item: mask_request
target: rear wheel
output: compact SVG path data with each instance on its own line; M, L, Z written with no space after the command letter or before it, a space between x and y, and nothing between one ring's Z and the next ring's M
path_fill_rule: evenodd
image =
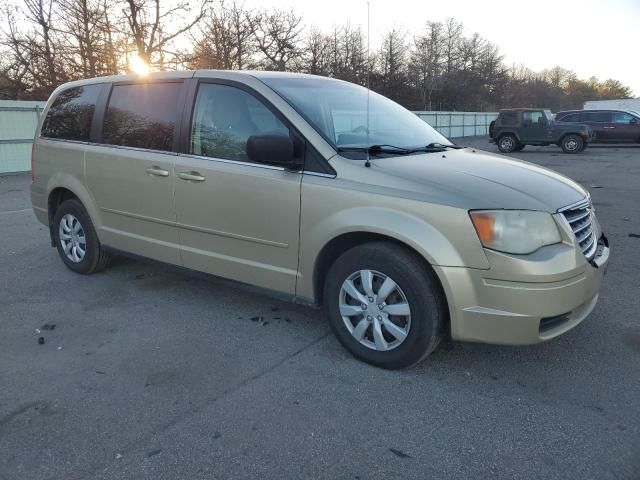
M63 202L56 210L53 221L53 231L54 241L61 259L69 269L77 273L88 274L98 272L106 267L111 256L101 245L89 216L81 202L75 199L71 199Z
M564 136L561 142L561 148L563 149L564 153L573 154L581 152L584 148L585 144L584 140L581 136L574 134L571 134Z
M446 303L435 275L418 255L400 246L386 243L370 243L349 250L339 257L331 267L326 278L323 303L331 328L343 346L359 359L382 368L395 369L411 366L421 361L435 349L440 341L442 326L446 320Z
M503 134L498 141L498 146L499 150L503 153L510 153L516 150L518 146L518 141L516 137L512 134Z

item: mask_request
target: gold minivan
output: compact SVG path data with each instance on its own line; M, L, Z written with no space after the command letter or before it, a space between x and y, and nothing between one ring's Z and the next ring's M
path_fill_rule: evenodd
M246 283L299 302L323 306L330 325L341 343L357 358L388 369L414 365L435 349L441 339L519 345L549 340L579 324L594 308L609 255L608 243L599 226L588 192L575 182L555 172L528 163L457 146L403 107L362 87L339 80L300 74L206 70L97 78L64 84L53 93L41 118L32 157L32 203L37 218L50 229L51 241L68 269L87 275L103 269L114 252L129 253Z

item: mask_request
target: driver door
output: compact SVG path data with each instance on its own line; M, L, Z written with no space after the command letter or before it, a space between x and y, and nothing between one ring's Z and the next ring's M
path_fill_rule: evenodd
M519 131L521 139L524 143L531 142L543 142L547 140L549 135L549 125L544 112L542 110L538 111L522 111L522 125Z
M269 289L294 294L298 267L301 172L288 171L279 166L255 163L249 160L246 153L246 142L250 135L272 133L289 134L289 128L269 107L244 87L206 81L199 84L191 117L186 151L176 158L175 202L183 265L189 268Z

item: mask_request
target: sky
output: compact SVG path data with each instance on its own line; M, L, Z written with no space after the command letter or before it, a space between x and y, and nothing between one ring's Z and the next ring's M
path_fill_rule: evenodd
M640 98L640 0L508 0L370 0L370 18L371 48L377 47L383 34L394 27L407 31L407 39L420 32L427 21L443 21L450 16L463 23L467 34L477 32L498 46L508 64L522 64L536 71L558 65L571 70L584 79L595 76L602 80L613 78L632 88L636 96ZM367 22L367 0L244 0L243 5L248 8L270 7L291 8L303 16L305 24L313 24L328 32L332 27L349 21L354 25L361 25L366 32Z

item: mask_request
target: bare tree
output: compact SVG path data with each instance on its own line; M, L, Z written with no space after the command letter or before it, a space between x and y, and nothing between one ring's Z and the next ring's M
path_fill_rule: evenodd
M53 38L54 32L52 28L52 14L53 0L24 0L24 9L11 9L7 7L4 13L6 26L2 33L5 38L3 43L12 52L15 66L21 73L23 78L27 75L36 83L43 88L51 90L65 77L59 67L57 41ZM16 14L21 15L29 28L20 27L16 18Z
M382 44L378 53L378 80L373 83L382 93L397 101L401 101L406 98L408 85L407 78L407 60L405 36L399 29L392 29L384 36Z
M64 34L64 53L70 66L74 68L81 77L94 77L100 75L117 73L117 58L114 58L114 49L108 13L109 8L107 3L99 0L59 0L60 27L56 28Z
M299 43L302 38L302 18L293 11L272 10L272 11L261 10L254 15L248 16L250 26L256 48L265 57L260 66L264 68L279 71L284 71L293 67L293 63L301 58L303 51Z
M425 33L414 38L414 45L412 51L410 64L409 66L412 77L416 78L416 83L421 95L422 105L425 110L433 110L433 103L432 99L434 91L437 87L440 81L443 67L443 55L445 40L443 33L443 25L439 22L427 22Z
M190 14L191 9L188 2L180 2L169 7L161 6L161 0L123 0L124 7L122 12L126 21L126 29L124 33L130 37L139 57L148 64L153 64L155 60L161 60L164 65L162 55L173 41L196 25L205 17L209 6L209 0L202 0L195 15L184 21L184 17Z
M194 42L194 51L189 64L195 68L234 69L241 69L249 63L249 58L252 53L251 42L252 31L245 10L234 2L230 5L225 4L224 0L220 2L203 23L198 39Z
M330 51L331 51L330 38L323 34L318 28L312 27L306 37L304 43L304 52L303 71L310 74L329 76L331 72L331 68Z

